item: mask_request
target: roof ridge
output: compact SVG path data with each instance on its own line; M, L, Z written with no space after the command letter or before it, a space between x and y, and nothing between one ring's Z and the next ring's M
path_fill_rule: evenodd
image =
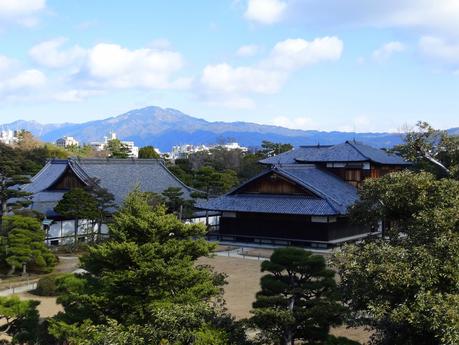
M354 145L355 143L356 145L355 141L353 145L353 143L349 141L346 141L346 143L350 145L352 147L360 154L367 159L371 161L373 161L373 159L372 159L366 155L361 152L361 150L360 150Z

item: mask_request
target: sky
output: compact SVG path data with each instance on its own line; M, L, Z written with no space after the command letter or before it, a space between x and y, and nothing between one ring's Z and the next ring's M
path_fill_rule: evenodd
M459 127L459 0L174 0L0 0L0 124L22 119L45 123L82 122L105 118L150 105L178 109L185 113L211 121L247 121L303 129L354 131L399 131L411 127L419 120L429 121L435 128Z

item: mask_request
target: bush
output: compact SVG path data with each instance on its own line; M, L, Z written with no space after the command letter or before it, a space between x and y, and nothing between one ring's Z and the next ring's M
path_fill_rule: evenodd
M325 345L360 345L360 343L349 339L345 337L336 337L332 335L329 335L325 343Z
M41 296L57 296L57 292L56 279L64 277L68 275L69 274L53 274L42 278L38 281L36 291L35 289L34 294Z

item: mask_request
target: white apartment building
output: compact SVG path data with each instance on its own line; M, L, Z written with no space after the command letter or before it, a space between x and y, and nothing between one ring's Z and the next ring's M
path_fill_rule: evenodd
M17 143L19 140L18 131L8 130L3 130L1 131L0 132L0 142L7 145L11 145Z
M64 136L63 138L59 138L56 142L56 145L64 148L74 146L79 146L79 142L73 137L69 136Z
M98 151L102 151L106 149L109 141L117 139L117 136L115 132L111 132L110 131L109 136L104 136L104 141L102 142L91 142L90 145L94 150ZM129 157L136 158L138 158L139 151L139 147L135 146L135 143L132 141L121 141L121 143L125 145L129 150Z

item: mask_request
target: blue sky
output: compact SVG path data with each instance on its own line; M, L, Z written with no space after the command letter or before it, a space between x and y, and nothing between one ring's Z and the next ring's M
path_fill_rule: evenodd
M213 121L248 121L304 129L360 131L398 131L420 120L425 120L440 128L459 126L459 2L454 0L261 0L121 1L83 0L1 0L0 8L0 124L22 119L44 122L80 122L104 118L148 105L176 108L186 113Z

